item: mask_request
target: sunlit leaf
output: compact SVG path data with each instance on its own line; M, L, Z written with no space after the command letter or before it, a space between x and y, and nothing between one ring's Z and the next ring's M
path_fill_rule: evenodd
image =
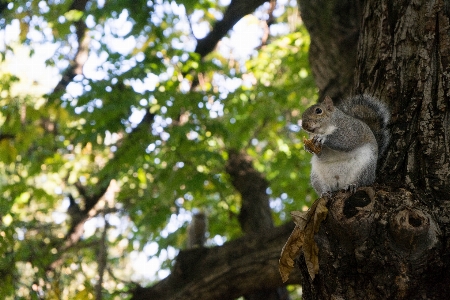
M80 19L83 15L83 12L78 10L73 9L64 14L64 16L67 20L72 22L80 20Z

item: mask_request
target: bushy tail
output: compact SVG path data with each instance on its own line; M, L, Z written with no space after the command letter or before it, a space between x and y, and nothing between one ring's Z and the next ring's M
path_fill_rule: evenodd
M348 98L341 102L337 107L345 113L361 120L369 126L374 134L378 144L378 156L381 157L385 153L390 141L390 134L387 127L390 120L390 112L387 106L378 99L369 95L363 94Z

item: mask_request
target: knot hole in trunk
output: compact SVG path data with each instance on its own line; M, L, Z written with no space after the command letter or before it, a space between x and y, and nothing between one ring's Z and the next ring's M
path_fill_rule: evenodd
M343 211L343 213L347 219L349 219L353 217L357 214L358 214L361 209L369 205L372 201L372 200L369 194L364 190L359 190L355 192L355 193L345 200Z
M424 212L416 209L407 207L399 211L390 217L390 234L399 250L408 252L415 256L420 256L422 252L433 247L437 240L438 228L430 216Z
M353 195L348 192L338 192L333 199L329 208L329 216L328 221L330 225L329 228L337 239L341 241L341 246L348 249L349 251L366 239L374 225L375 191L370 187L361 187Z

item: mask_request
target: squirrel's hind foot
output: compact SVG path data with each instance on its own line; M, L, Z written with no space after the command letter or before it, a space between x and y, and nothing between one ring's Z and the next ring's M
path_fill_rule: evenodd
M321 198L329 197L330 199L332 196L332 192L330 191L325 191L327 192L322 192L321 194Z
M351 192L349 193L354 194L356 192L357 186L356 184L350 184L344 189L343 190L343 191L347 192Z

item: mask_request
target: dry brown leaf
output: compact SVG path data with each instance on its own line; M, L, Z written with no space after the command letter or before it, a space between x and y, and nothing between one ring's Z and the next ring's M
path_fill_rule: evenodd
M318 272L319 268L318 253L318 249L317 245L314 240L314 236L315 235L311 234L311 230L308 230L312 228L312 226L306 228L308 229L305 233L305 240L303 246L303 251L308 272L312 280L314 280L315 276Z
M328 210L326 207L327 198L318 198L307 212L293 211L291 214L296 225L288 240L282 250L279 262L279 269L283 282L287 281L291 272L294 267L294 261L299 255L302 248L304 253L305 259L310 276L313 280L319 269L318 256L318 247L314 240L314 235L318 232L320 224L326 217Z
M315 277L319 270L319 262L318 255L319 249L314 239L314 235L318 232L321 222L326 218L328 210L326 207L326 202L325 198L321 198L316 201L317 205L315 207L314 212L312 217L307 224L305 228L305 234L303 246L303 250L306 264L308 269L308 273L313 281Z
M300 253L301 248L303 244L304 236L304 232L297 226L296 226L288 239L281 252L281 256L279 262L279 269L283 282L287 281L291 272L294 267L294 259L297 258Z
M303 230L305 227L307 223L308 219L308 212L310 211L305 212L301 211L292 211L291 214L292 217L294 222L299 228Z
M326 217L328 212L328 208L326 206L328 202L328 199L324 197L321 197L318 201L318 203L315 212L314 221L315 229L314 233L317 233L319 229L320 224Z

